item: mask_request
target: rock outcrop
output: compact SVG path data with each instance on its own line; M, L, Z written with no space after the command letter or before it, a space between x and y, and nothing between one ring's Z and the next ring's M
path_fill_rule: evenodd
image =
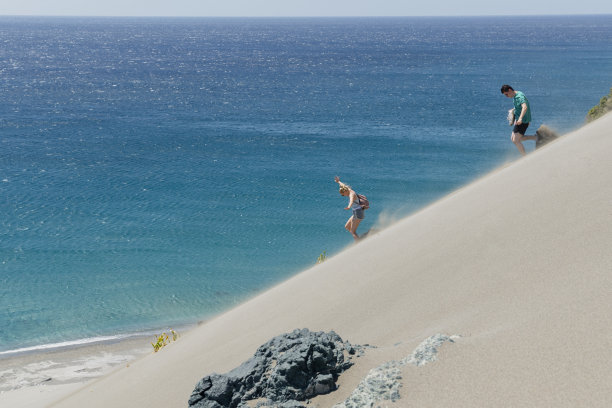
M436 334L426 339L414 350L412 354L401 360L390 361L378 367L372 369L353 392L350 397L343 402L333 406L333 408L356 408L382 406L379 401L386 400L397 401L400 397L400 391L402 377L401 372L402 367L409 365L420 367L432 362L436 361L439 348L446 342L453 343L461 337L456 335L452 336L441 334Z
M275 337L259 348L253 357L225 375L214 374L208 375L198 382L189 400L189 407L198 408L247 407L247 401L261 400L259 406L270 406L288 408L295 408L305 406L299 401L305 401L317 395L325 394L335 390L338 376L354 364L350 361L358 352L362 354L363 348L343 341L335 332L311 332L307 328Z

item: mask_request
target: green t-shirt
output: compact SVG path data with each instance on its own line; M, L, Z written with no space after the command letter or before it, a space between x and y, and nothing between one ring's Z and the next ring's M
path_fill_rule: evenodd
M522 123L531 123L531 110L529 102L524 94L520 91L516 91L516 95L513 98L514 105L515 109L515 119L518 120L522 111L522 105L524 102L527 106L527 111L523 117Z

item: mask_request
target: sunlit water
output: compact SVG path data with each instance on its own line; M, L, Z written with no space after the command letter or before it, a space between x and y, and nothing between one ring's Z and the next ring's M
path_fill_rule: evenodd
M349 215L332 179L337 174L372 202L361 231L415 211L503 163L518 158L505 117L512 102L499 93L505 82L526 93L533 109L532 132L543 122L563 132L582 125L586 112L609 92L612 67L612 17L573 17L325 19L190 19L0 18L0 352L106 336L119 336L205 319L314 264L323 251L332 256L353 241L342 227Z

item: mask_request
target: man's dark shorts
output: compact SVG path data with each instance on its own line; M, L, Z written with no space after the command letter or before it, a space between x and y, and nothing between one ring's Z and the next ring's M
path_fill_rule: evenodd
M529 123L523 123L520 125L515 125L513 129L513 133L518 133L524 136L527 129L529 125Z

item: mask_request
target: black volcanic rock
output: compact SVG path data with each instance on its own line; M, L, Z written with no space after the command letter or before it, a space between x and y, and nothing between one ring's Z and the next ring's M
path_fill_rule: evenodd
M317 395L325 394L335 390L338 376L352 365L351 359L357 351L362 351L361 347L345 342L334 332L312 332L307 329L295 330L291 333L275 337L259 348L251 359L224 375L214 374L208 375L198 382L189 400L189 407L199 408L246 407L246 401L265 398L268 402L260 405L272 404L276 407L299 407L304 406L297 401L305 401Z

